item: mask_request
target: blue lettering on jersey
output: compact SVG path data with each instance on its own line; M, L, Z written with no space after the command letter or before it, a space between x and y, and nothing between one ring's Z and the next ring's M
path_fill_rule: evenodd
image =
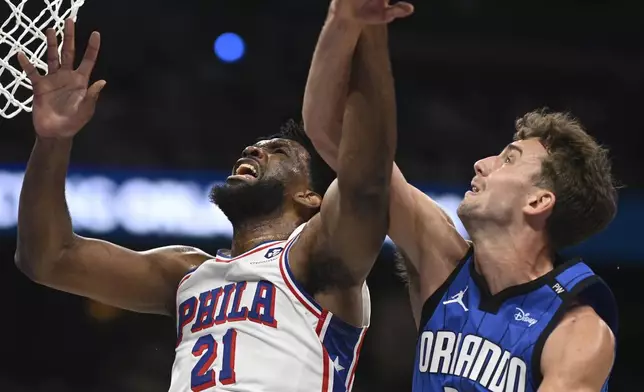
M471 250L439 290L428 299L423 308L419 339L417 344L413 383L413 392L535 392L541 383L540 362L541 353L546 340L565 312L572 300L576 298L593 307L599 316L603 318L615 334L617 317L615 302L609 287L581 261L567 262L537 280L509 288L495 295L489 293L484 279L475 271ZM602 391L608 390L606 382Z
M195 333L213 326L213 325L247 320L271 327L277 328L278 322L275 318L275 308L276 290L274 285L267 281L259 281L254 294L251 307L241 306L242 297L247 286L247 282L232 283L199 294L183 301L177 308L177 321L178 327L177 346L182 342L184 332L184 328L191 324L190 332ZM218 308L219 312L214 316Z

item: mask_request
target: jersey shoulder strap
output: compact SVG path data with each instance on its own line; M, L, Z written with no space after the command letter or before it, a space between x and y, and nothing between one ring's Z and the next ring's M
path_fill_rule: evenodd
M301 233L302 231L305 227L307 223L304 223L300 225L288 236L287 242L293 242L292 240L296 239Z
M581 304L591 306L595 311L606 323L616 335L617 329L617 306L616 301L612 292L606 283L597 275L593 272L591 268L580 259L568 262L557 268L560 271L548 281L550 287L563 301L562 306L558 307L560 311L565 312L565 305L569 305L572 300Z

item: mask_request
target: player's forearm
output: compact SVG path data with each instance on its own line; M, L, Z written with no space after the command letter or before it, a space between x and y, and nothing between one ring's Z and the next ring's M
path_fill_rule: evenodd
M20 198L18 220L18 236L16 256L16 263L21 270L34 279L39 279L63 253L65 248L71 244L74 238L71 220L65 200L65 181L72 144L72 139L59 140L38 138L32 151L24 177Z
M322 157L332 168L337 169L337 158L342 129L343 114L347 97L347 86L351 69L351 62L361 30L361 26L353 22L337 18L330 14L320 34L312 60L305 90L302 114L307 134Z
M378 197L388 200L388 188L390 184L397 139L394 88L388 51L387 25L367 26L360 37L353 63L346 109L338 158L338 184L341 189L358 185L365 195L382 195Z

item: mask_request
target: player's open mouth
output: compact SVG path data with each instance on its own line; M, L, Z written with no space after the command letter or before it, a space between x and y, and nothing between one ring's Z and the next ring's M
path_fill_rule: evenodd
M466 193L473 194L477 194L479 193L481 189L472 181L470 185L471 187L469 191Z
M239 160L233 171L232 175L227 178L234 179L255 180L259 178L260 174L259 166L251 159Z
M251 165L247 163L241 163L243 164L239 165L235 171L235 175L246 175L251 176L255 178L257 178L258 174L258 170L254 167Z

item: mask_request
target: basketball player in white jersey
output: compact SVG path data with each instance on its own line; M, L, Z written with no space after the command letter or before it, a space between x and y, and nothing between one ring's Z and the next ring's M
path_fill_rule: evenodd
M519 312L497 315L491 308L511 303L511 299L545 286L554 295L564 298L561 311L551 318L546 329L527 351L534 351L526 381L525 372L521 375L524 389L511 387L492 388L482 376L481 366L487 359L483 356L471 374L455 372L449 361L456 354L438 343L431 357L417 358L413 391L443 391L464 392L485 390L557 392L568 391L586 392L604 390L615 356L614 328L616 320L610 294L589 270L586 276L604 297L582 290L582 285L570 292L555 284L550 288L545 282L555 279L561 268L555 268L554 254L562 248L581 242L606 227L616 214L616 195L606 151L587 134L576 120L565 114L535 111L516 121L515 140L496 155L476 162L472 190L466 194L458 212L472 239L473 246L459 235L450 219L433 200L408 183L394 164L391 187L389 235L405 256L410 283L410 298L415 320L422 333L427 332L428 339L437 334L460 337L461 323L500 319L499 327L523 331L526 325L533 331L543 325ZM342 121L349 59L355 54L341 42L346 30L374 35L384 42L387 17L374 18L375 25L365 28L358 24L341 28L327 23L315 53L306 88L303 114L307 133L324 159L333 167L338 167L339 139L349 126ZM476 284L451 288L452 281L463 278L460 270L466 263L468 267L462 274L471 274ZM372 91L376 94L392 94L390 79L380 79ZM379 62L378 52L365 52L365 63ZM433 314L438 305L449 306L450 315ZM450 325L459 326L440 331L430 330L433 325ZM350 77L357 77L365 70L354 66ZM353 103L347 100L346 111L354 110ZM478 299L492 306L478 306ZM458 358L461 365L466 357L473 352ZM527 339L538 338L526 333ZM521 326L510 325L517 320ZM459 146L447 146L457 151ZM433 370L427 371L429 361ZM388 110L395 111L393 104Z
M351 391L361 345L370 317L369 293L364 283L384 240L388 222L388 190L396 143L395 120L386 109L394 104L393 93L374 96L369 91L374 81L387 75L386 61L362 65L367 70L352 82L348 99L355 102L355 111L344 119L352 127L342 139L337 178L328 186L336 175L328 169L329 180L324 180L324 164L295 122L288 125L281 134L246 147L225 184L214 187L210 196L231 221L234 230L231 248L212 256L189 246L170 246L139 253L108 242L76 235L66 206L65 179L73 138L91 118L104 80L86 87L99 50L100 35L92 33L82 64L74 71L74 23L67 19L60 63L55 33L47 30L49 75L42 76L22 53L18 59L34 85L33 121L37 136L25 175L20 201L16 264L35 282L136 312L177 315L176 357L172 372L171 392L208 391ZM362 7L372 1L334 0L329 18L339 24L352 23L361 17ZM377 44L367 36L358 46L358 35L348 36L343 45L364 48Z

